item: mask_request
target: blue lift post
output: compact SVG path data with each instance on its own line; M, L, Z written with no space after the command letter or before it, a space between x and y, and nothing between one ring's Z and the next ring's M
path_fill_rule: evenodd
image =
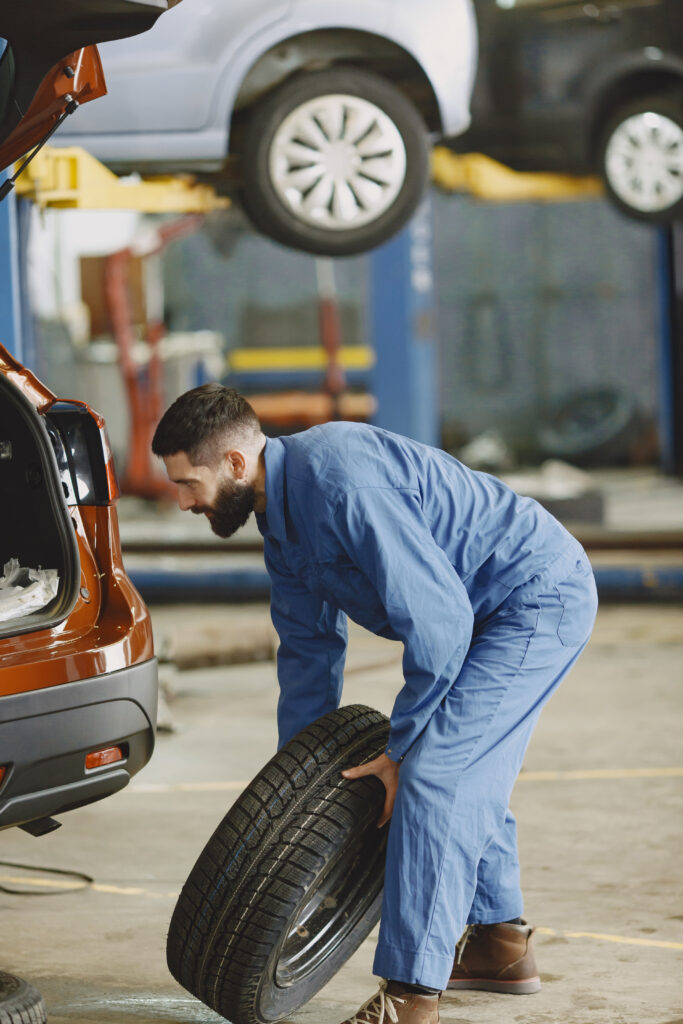
M24 361L21 330L18 233L17 218L17 200L11 192L0 204L0 343L20 361ZM8 171L0 172L0 183L4 182L8 176Z
M683 476L683 225L676 224L659 229L657 243L659 307L659 377L660 383L659 406L660 460L662 469L666 472Z
M431 445L439 445L440 435L436 330L431 203L428 198L423 201L409 225L391 240L370 254L369 295L370 342L375 350L375 364L372 375L372 390L377 402L377 411L372 421L376 425Z

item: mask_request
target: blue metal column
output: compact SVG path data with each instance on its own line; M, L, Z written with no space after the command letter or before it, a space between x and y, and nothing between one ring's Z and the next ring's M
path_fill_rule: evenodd
M375 349L376 361L372 376L372 389L378 405L373 421L376 425L431 445L438 445L440 440L439 402L435 329L434 286L431 202L426 198L407 227L391 240L370 255L370 342Z
M23 353L21 331L18 242L16 198L12 192L0 204L0 343L22 362ZM0 172L0 183L6 179L8 172Z
M676 224L659 229L657 240L658 281L659 303L659 414L660 458L661 468L668 473L683 475L683 357L683 230Z

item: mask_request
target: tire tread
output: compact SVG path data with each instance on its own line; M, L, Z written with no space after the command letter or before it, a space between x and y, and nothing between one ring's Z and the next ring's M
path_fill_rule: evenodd
M195 864L181 892L169 929L167 956L170 971L183 987L236 1024L265 1024L257 1010L257 994L271 955L281 940L292 914L325 862L325 855L351 833L360 813L381 806L383 790L376 778L362 779L348 784L338 772L380 753L386 745L388 722L383 714L355 704L323 716L281 749L252 781L218 825ZM361 942L377 919L362 922L355 947Z

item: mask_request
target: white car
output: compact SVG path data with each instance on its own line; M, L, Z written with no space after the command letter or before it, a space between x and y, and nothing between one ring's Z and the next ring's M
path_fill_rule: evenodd
M458 135L469 126L469 103L476 67L477 35L471 0L322 0L183 0L145 36L103 44L100 49L109 95L76 113L53 140L58 145L81 145L117 172L198 172L211 174L214 184L238 197L255 227L285 245L319 254L344 255L366 251L388 239L409 219L421 196L427 179L430 137Z

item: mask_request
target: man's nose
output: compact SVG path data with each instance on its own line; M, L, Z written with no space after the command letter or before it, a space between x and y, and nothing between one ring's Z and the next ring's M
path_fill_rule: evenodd
M189 494L185 494L181 491L179 491L178 496L178 504L181 511L185 511L191 509L196 503L193 497Z

